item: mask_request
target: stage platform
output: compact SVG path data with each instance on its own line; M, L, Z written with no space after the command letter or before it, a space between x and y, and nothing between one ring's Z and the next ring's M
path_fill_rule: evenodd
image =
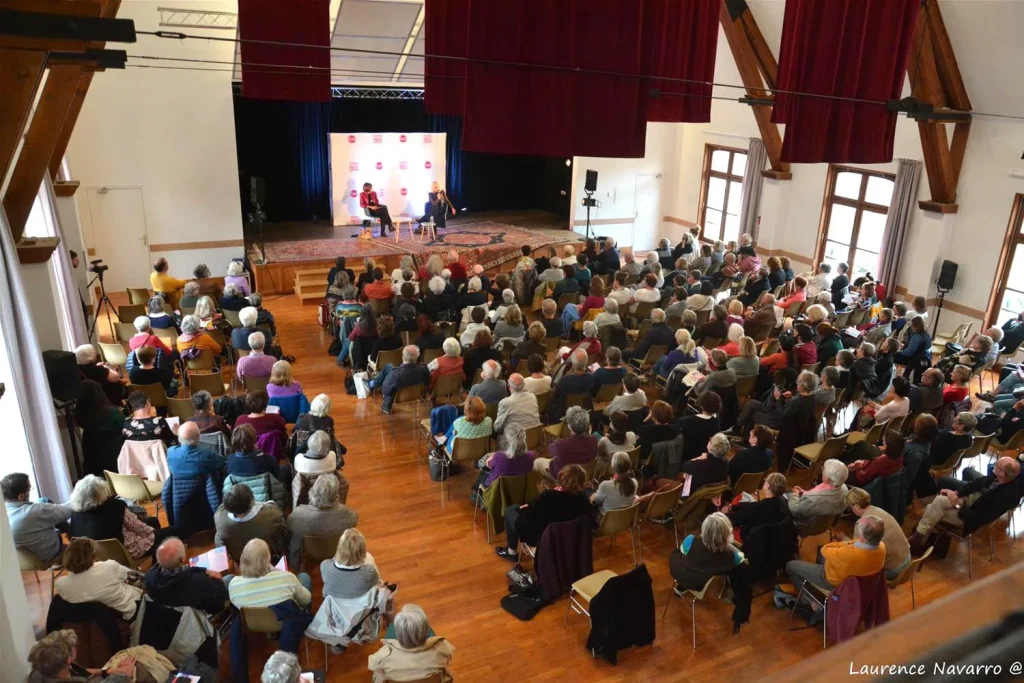
M257 290L264 294L284 294L294 292L295 272L332 267L337 256L345 256L348 266L359 273L364 258L371 257L389 273L405 255L412 255L418 267L432 254L457 250L468 265L482 264L487 271L497 271L520 256L522 246L528 245L536 251L551 245L580 242L580 236L568 229L568 221L545 211L522 211L518 212L486 212L454 218L433 240L421 235L410 240L407 229L403 226L401 239L396 241L393 233L382 239L375 230L371 240L358 240L359 226L333 226L326 223L291 223L269 224L264 227L267 263L260 264L258 234L246 229L246 248L254 272Z

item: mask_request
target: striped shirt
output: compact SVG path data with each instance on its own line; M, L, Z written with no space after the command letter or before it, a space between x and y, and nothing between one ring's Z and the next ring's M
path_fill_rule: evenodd
M266 575L258 578L249 578L237 575L228 585L230 602L238 608L249 607L269 607L292 599L301 606L307 606L311 601L311 593L300 584L296 576L289 572L273 570Z

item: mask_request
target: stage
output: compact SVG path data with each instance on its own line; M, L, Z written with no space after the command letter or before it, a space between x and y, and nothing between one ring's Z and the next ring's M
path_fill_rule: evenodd
M330 268L338 255L348 259L347 266L359 273L362 269L362 259L370 256L390 274L404 255L412 255L418 267L432 254L456 250L467 265L481 264L488 272L499 269L515 260L521 253L522 246L528 245L535 251L550 245L579 242L581 237L568 229L568 220L544 211L490 211L452 218L434 240L420 234L410 241L407 228L403 226L400 240L396 242L394 232L383 238L375 231L371 240L358 240L359 226L333 226L327 223L285 223L264 225L264 236L267 264L259 264L259 233L248 227L245 232L246 250L254 271L257 290L264 294L286 294L295 291L297 272Z

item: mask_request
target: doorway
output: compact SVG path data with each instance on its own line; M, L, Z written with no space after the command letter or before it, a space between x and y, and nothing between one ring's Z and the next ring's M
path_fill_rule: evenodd
M636 248L644 249L656 247L658 242L661 222L660 209L661 174L637 174L635 180L634 203L634 219L631 244Z
M88 189L86 193L87 210L89 214L95 255L89 256L89 260L101 259L110 269L104 273L104 282L107 292L122 291L129 287L148 287L151 269L149 243L144 210L143 191L141 187L102 187Z

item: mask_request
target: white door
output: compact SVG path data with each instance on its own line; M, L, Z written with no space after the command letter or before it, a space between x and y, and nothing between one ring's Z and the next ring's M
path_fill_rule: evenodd
M151 264L145 218L142 188L136 187L118 188L96 188L87 190L87 201L95 254L88 260L101 259L110 269L104 273L104 282L107 292L122 291L129 287L148 287Z
M651 249L656 248L660 234L661 217L659 213L660 209L660 198L661 174L637 174L634 195L634 217L632 243L635 248L644 249Z

